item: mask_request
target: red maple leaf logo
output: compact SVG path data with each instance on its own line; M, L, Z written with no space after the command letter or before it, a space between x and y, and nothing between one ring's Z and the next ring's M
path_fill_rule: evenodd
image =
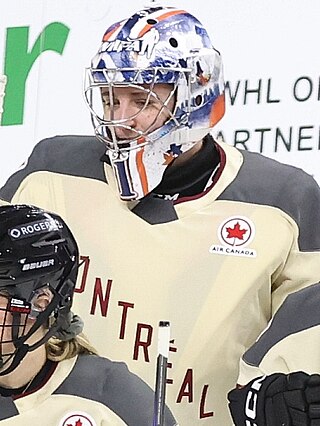
M79 418L74 425L70 423L69 423L65 426L82 426L83 424Z
M243 240L243 235L248 231L245 229L240 229L240 226L238 221L233 228L228 227L226 230L228 233L227 238L236 238L242 240Z

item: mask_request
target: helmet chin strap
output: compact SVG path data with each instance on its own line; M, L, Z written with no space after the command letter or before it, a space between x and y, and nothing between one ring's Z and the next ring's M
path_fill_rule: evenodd
M24 345L19 348L19 352L15 355L10 357L6 362L3 361L3 357L1 355L0 360L0 368L1 368L12 358L12 362L8 368L6 368L2 371L0 371L0 376L3 376L8 374L15 370L22 360L26 355L29 351L29 349L28 345Z
M10 373L16 369L28 352L32 352L41 346L48 341L51 337L55 336L60 340L70 340L83 331L83 323L80 317L71 313L69 310L66 317L60 316L43 337L35 343L31 345L29 345L23 342L18 345L15 345L18 349L16 353L11 356L6 362L7 363L10 359L14 359L13 360L9 367L2 371L0 371L0 376L6 375ZM5 364L2 356L0 356L0 370ZM44 312L38 314L39 316L46 313ZM43 322L40 317L40 326ZM47 314L43 317L47 320Z
M17 345L18 347L17 352L10 357L5 363L2 358L4 357L0 356L0 369L11 359L13 360L9 367L0 372L0 377L8 374L15 370L27 354L35 350L44 344L48 339L54 335L59 326L55 325L39 340L35 343L31 345L24 343Z
M39 313L36 318L35 321L29 331L23 336L19 337L19 329L21 329L21 314L17 312L12 312L12 342L17 350L4 362L3 356L0 356L0 368L3 368L12 358L12 361L10 365L2 371L0 371L0 376L7 375L16 369L28 352L31 352L35 350L45 343L49 338L53 336L60 327L63 322L63 317L59 315L55 322L45 334L39 340L32 344L25 343L42 325L47 323L50 316L56 307L61 297L56 293L45 310Z

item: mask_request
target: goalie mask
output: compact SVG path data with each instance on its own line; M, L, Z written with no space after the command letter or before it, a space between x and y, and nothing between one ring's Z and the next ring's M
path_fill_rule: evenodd
M189 149L206 135L210 130L223 116L225 107L224 98L224 87L221 58L219 53L213 46L205 29L197 19L185 11L167 7L154 7L139 11L129 18L111 26L104 35L102 44L90 67L86 70L85 85L84 89L86 102L90 109L96 136L107 145L107 153L116 178L121 199L126 200L138 200L153 190L160 182L167 166L178 156ZM125 91L138 99L134 109L127 108L127 114L120 113L122 97ZM151 122L144 119L147 113L156 104Z
M0 375L8 374L16 368L27 353L36 349L61 330L68 328L70 321L70 310L78 269L78 250L77 245L69 229L59 216L44 211L35 207L26 205L14 206L0 206L0 297L1 301L0 314Z

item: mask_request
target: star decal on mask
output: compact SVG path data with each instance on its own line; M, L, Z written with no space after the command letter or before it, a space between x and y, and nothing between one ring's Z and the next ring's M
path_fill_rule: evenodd
M170 147L170 149L164 153L164 161L163 165L168 165L177 157L182 153L181 146L182 145L171 144Z

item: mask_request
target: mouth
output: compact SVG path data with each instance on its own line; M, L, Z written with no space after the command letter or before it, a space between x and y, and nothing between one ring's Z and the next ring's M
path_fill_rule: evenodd
M130 142L128 142L128 139L118 139L118 141L117 141L120 149L124 148L122 149L129 148L130 148Z

